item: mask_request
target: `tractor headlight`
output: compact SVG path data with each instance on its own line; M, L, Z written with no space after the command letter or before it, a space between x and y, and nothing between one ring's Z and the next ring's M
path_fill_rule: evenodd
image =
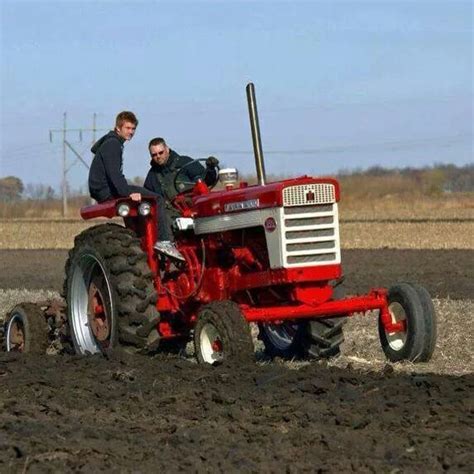
M143 216L146 216L150 214L151 210L151 205L147 202L143 202L139 205L138 210L139 214Z
M117 214L122 217L126 217L128 216L130 211L130 207L129 205L125 203L122 203L118 205L117 210Z
M237 182L238 178L238 172L236 168L225 168L219 170L219 180L224 186L231 185L235 184Z

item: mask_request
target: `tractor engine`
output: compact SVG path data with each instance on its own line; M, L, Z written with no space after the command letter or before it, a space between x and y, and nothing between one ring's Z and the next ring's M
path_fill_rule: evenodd
M247 187L244 182L237 188L202 195L194 198L193 208L195 237L205 239L208 253L205 257L206 277L203 282L200 294L204 301L214 299L232 299L243 303L263 305L280 301L305 301L305 289L310 283L314 300L314 288L319 286L327 288L321 295L323 301L331 297L331 288L327 286L328 281L341 277L338 213L339 186L335 180L304 177L258 186Z

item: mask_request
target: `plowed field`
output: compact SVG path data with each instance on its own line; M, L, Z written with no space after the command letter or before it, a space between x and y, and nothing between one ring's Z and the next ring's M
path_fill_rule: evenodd
M378 348L372 320L354 320L347 325L343 356L331 363L269 363L260 358L257 364L209 368L196 365L192 358L131 356L118 352L108 358L96 357L0 355L0 472L110 471L115 472L210 472L445 472L472 472L474 468L472 445L474 439L473 312L473 284L474 252L467 250L430 251L402 250L346 250L343 256L349 292L365 291L372 286L384 286L399 280L417 281L425 285L436 298L435 305L440 317L439 343L432 362L416 366L385 364ZM0 288L14 288L0 294L2 308L40 289L60 290L65 251L0 251ZM33 290L16 293L18 288Z

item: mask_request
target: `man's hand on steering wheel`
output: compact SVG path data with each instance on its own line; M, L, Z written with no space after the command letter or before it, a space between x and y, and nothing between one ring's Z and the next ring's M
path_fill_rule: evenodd
M205 164L205 169L203 165L203 169L206 171L212 170L216 173L215 179L215 183L207 185L210 190L216 185L218 180L219 164L219 160L212 156L211 156L206 159L198 159L188 163L181 168L175 176L173 183L174 187L178 194L191 191L196 182L185 179L181 179L185 170L189 167L198 162ZM199 178L203 180L205 179L205 174ZM188 189L184 188L188 187Z
M206 159L205 163L207 168L215 168L219 165L219 161L216 157L212 156L210 156Z

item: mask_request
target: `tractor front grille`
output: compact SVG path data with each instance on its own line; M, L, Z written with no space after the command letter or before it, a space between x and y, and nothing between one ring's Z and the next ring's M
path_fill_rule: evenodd
M284 188L283 193L283 205L286 207L327 204L336 203L335 187L333 184L325 183L312 183L314 184L297 185Z
M285 263L285 267L312 266L336 264L340 263L340 250L338 216L338 209L335 201L334 188L333 184L315 184L309 185L296 186L284 189L284 197L282 242ZM309 192L313 202L301 202L306 197ZM314 205L314 200L325 201ZM285 194L288 189L292 191Z

